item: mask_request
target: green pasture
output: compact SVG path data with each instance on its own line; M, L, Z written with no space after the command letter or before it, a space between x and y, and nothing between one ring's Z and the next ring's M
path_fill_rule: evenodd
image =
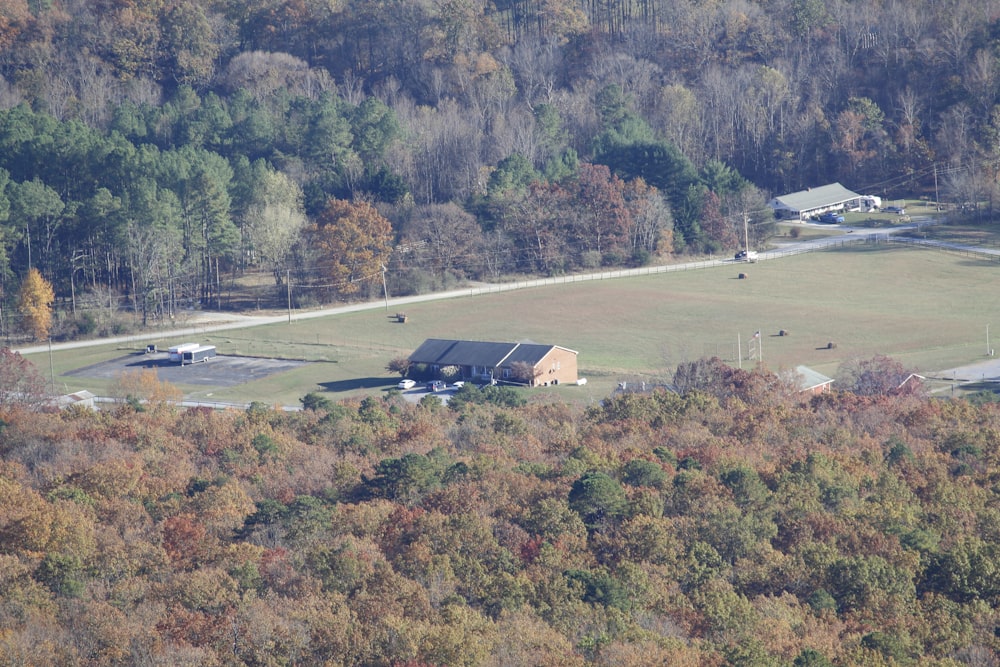
M595 401L607 395L620 380L669 380L677 364L711 355L746 368L760 361L774 371L806 365L832 377L844 360L886 353L923 374L983 359L986 351L986 330L1000 298L990 284L1000 264L935 250L881 245L816 252L750 265L731 265L633 278L590 281L429 302L335 316L186 337L218 346L219 353L315 360L315 364L234 388L181 387L190 398L238 402L254 400L292 406L309 391L325 391L334 399L389 389L399 379L383 370L389 358L407 355L427 337L554 343L579 351L580 374L589 379L585 387L560 387L544 390L569 400ZM33 362L62 389L103 392L111 382L61 375L68 370L143 349L146 342L51 353L33 355ZM405 324L394 321L395 310L405 310L409 320ZM754 332L760 330L759 347L750 343ZM164 348L179 341L165 339L159 343ZM995 331L1000 337L1000 316Z

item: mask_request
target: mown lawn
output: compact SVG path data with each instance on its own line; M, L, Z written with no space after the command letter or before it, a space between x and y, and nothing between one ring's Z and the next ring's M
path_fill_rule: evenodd
M581 375L588 377L587 387L558 387L548 391L571 400L595 401L607 395L621 379L669 380L677 363L715 355L734 365L752 366L761 355L767 368L781 370L803 364L832 376L844 360L884 353L923 373L977 361L984 356L986 328L1000 298L989 286L1000 265L933 250L880 245L812 253L746 266L729 266L635 278L576 283L410 305L406 307L408 322L400 325L385 309L203 335L200 341L218 345L219 353L298 358L323 362L234 388L212 390L182 386L190 397L224 401L257 400L290 406L309 391L328 391L333 399L388 389L399 379L383 370L388 359L408 354L427 337L554 343L578 350ZM108 347L52 354L52 370L61 389L104 391L109 383L59 375L67 370L129 352ZM32 360L49 376L49 357L35 354ZM751 336L760 330L760 346L749 359ZM737 341L742 343L743 359L737 359ZM738 280L740 270L749 276Z

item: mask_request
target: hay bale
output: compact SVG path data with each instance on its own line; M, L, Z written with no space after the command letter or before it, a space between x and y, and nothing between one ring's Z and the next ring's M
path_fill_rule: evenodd
M789 333L787 330L782 329L780 329L778 335L782 337L789 335Z
M836 348L836 344L833 342L831 341L826 344L827 349L834 349Z
M744 279L748 279L748 274L744 273L739 273L739 274L738 278L742 280Z

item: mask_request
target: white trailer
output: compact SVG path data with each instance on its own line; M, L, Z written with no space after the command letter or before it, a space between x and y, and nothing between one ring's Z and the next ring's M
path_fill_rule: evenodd
M210 359L216 356L216 346L199 346L194 349L187 350L182 353L182 357L181 366L201 362L206 362Z
M198 343L183 343L170 347L168 351L168 359L172 362L182 362L184 353L191 350L197 349L201 345Z

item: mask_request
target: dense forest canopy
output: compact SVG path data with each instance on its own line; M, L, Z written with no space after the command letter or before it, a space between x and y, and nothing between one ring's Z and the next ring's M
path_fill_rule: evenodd
M850 390L811 397L772 373L729 368L715 360L678 367L686 392L620 393L589 409L527 401L512 388L462 389L446 407L433 395L415 406L396 392L338 404L316 395L304 396L305 411L287 414L257 403L244 410L177 409L176 392L145 370L123 377L108 411L31 412L30 389L0 398L0 663L40 665L573 665L825 666L869 665L995 666L1000 648L1000 509L997 504L999 404L933 399L864 381L865 369L895 369L890 360L874 359L848 373ZM0 368L30 376L18 355L3 352Z
M55 289L60 313L56 334L96 331L122 306L148 317L169 317L180 303L221 306L227 280L254 272L272 275L274 296L293 282L303 303L368 293L384 274L395 294L431 289L454 281L645 263L665 254L727 251L739 245L744 219L757 239L767 236L765 196L834 181L883 197L928 192L960 202L993 201L1000 136L1000 6L994 1L629 0L573 4L562 0L401 2L74 0L9 0L0 5L0 285L6 306L31 268L37 268ZM362 227L371 266L349 266L309 241L325 210L365 204L382 218ZM7 306L0 327L15 326Z

